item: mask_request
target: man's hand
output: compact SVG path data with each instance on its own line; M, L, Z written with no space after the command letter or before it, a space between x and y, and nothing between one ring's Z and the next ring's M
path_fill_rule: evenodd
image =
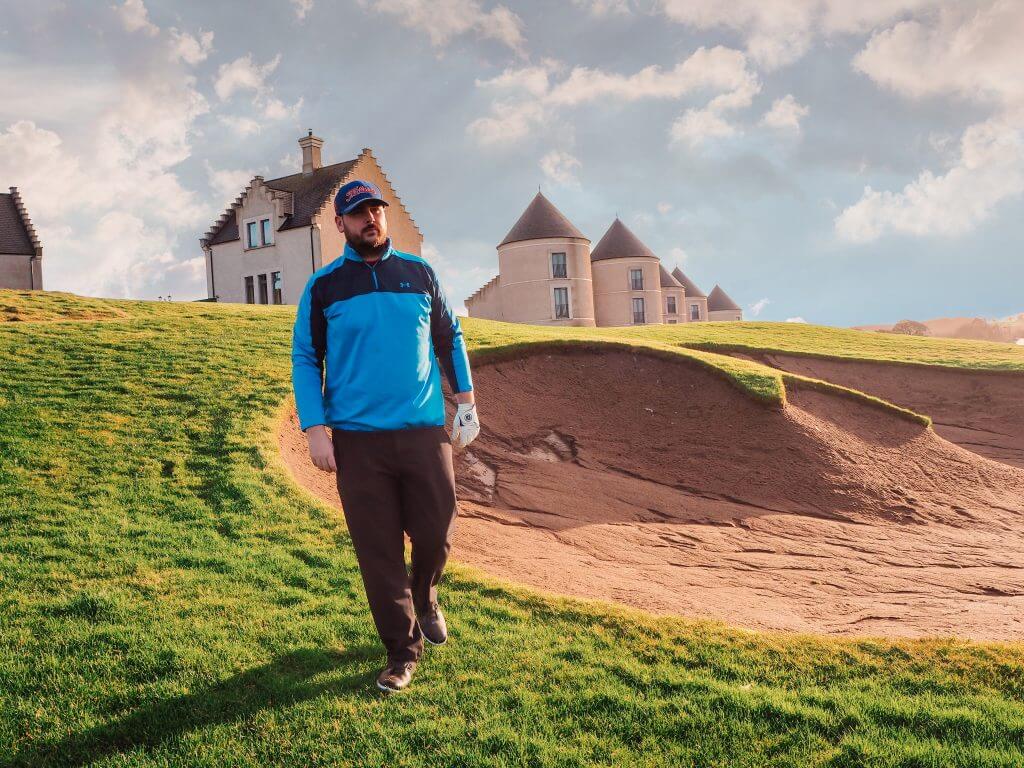
M319 469L326 472L337 472L333 443L324 425L316 425L305 430L311 461Z
M451 437L453 444L458 448L463 449L478 436L480 429L475 403L460 403L454 416Z

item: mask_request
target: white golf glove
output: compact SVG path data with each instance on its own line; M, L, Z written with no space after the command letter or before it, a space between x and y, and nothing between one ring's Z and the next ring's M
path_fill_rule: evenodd
M453 419L451 438L453 445L460 449L464 448L478 436L480 428L475 404L471 403L459 404Z

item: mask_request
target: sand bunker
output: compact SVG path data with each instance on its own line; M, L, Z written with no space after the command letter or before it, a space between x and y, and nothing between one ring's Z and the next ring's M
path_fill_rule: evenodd
M473 369L484 432L455 462L461 503L453 557L515 581L566 594L611 599L651 611L717 618L748 627L846 634L909 636L941 634L987 639L1024 639L1024 470L989 461L944 440L919 425L860 401L790 386L788 406L777 410L754 402L721 378L698 366L625 351L550 351ZM299 481L338 507L333 475L319 472L308 461L304 440L293 417L280 434L282 452Z
M1008 372L974 371L792 355L766 354L740 356L777 368L857 389L932 417L936 432L943 437L988 458L1024 468L1024 374Z

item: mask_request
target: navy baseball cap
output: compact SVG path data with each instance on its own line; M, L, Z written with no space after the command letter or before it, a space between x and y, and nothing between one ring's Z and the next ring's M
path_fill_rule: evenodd
M388 206L387 201L383 199L380 189L373 183L362 180L353 180L340 188L334 199L335 212L340 215L349 213L362 203L369 200Z

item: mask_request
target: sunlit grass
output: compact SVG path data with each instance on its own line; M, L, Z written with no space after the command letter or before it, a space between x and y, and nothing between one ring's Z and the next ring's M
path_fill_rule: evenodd
M292 484L277 452L274 425L290 397L289 347L294 308L106 301L0 291L0 301L37 320L0 325L0 765L178 766L519 766L627 765L632 766L1016 766L1024 764L1024 649L1021 645L836 639L742 631L714 623L655 617L606 604L551 597L496 581L468 567L452 566L441 589L454 639L445 647L431 648L410 691L385 700L372 684L383 659L341 516ZM768 405L785 396L777 371L678 345L679 340L657 328L642 338L598 328L582 333L469 320L464 325L475 356L504 355L514 345L614 338L710 367ZM85 321L86 312L103 313L104 321Z

